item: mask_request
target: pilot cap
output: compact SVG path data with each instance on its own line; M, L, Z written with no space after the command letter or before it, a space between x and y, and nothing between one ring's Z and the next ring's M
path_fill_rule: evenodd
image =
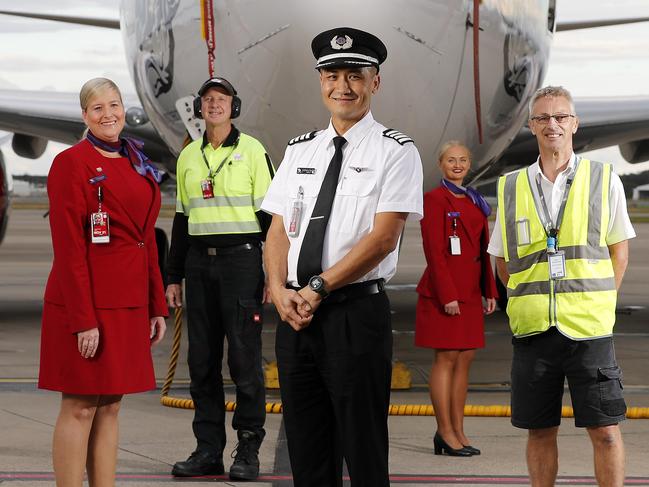
M387 49L383 42L374 35L357 29L346 27L339 27L318 34L313 40L311 44L313 54L317 61L315 69L328 68L342 68L374 66L378 70L380 64L387 58Z
M231 83L224 78L218 77L213 77L204 82L198 91L198 95L201 96L210 88L215 87L220 87L224 89L229 96L234 96L238 93Z

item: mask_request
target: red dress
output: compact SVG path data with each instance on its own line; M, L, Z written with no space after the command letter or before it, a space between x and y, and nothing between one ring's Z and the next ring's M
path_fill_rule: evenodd
M488 221L480 210L468 197L458 198L445 188L439 187L424 195L424 218L420 221L427 267L417 287L418 297L416 319L415 344L422 347L458 350L484 347L484 326L482 298L494 298L498 295L487 249L489 238ZM460 239L461 255L450 255L449 236L453 235L452 218L448 216L448 212L459 212L456 233ZM444 305L455 300L459 302L460 314L451 316L444 312Z
M45 292L42 324L39 387L71 394L122 394L155 389L155 380L150 348L150 317L168 315L158 263L154 226L160 207L160 191L151 176L141 177L126 158L107 158L94 149L90 142L85 140L59 154L54 160L48 178L48 192L50 203L50 221L54 259ZM101 184L103 193L102 209L110 215L110 243L97 244L90 242L90 215L98 209L97 189ZM99 327L99 346L94 358L84 359L77 349L77 332ZM103 175L106 179L96 184L91 183L90 179Z

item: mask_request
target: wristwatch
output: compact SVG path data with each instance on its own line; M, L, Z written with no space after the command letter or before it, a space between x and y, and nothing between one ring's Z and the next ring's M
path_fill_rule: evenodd
M315 275L310 278L308 284L311 290L312 290L318 294L324 299L329 295L329 292L326 290L324 281L321 276Z

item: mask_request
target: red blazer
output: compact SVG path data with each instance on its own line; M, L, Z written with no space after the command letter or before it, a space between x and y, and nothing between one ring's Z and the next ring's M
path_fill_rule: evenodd
M481 295L488 299L497 297L496 285L487 248L489 240L488 222L477 207L472 207L480 214L470 219L459 205L473 204L467 199L459 200L443 187L438 187L424 195L424 217L421 221L421 227L424 251L427 263L427 267L416 289L419 294L436 300L441 305L454 301L473 303L481 302ZM452 219L448 217L448 212L460 211L457 232L461 241L461 256L450 255L449 238L452 233ZM479 223L479 228L469 229L470 222ZM479 238L472 236L478 234Z
M126 164L110 164L111 160L99 154L86 139L56 156L49 173L47 186L50 205L49 216L54 254L54 260L45 291L45 301L64 306L68 315L68 327L71 334L98 326L95 308L148 307L149 316L167 316L168 312L159 266L154 227L160 208L160 192L157 184L149 174L146 179L152 188L153 200L147 201L148 213L144 226L137 225L121 202L128 198L131 189L125 181L133 175L122 173L132 169ZM90 243L90 215L98 209L97 185L88 180L102 174L107 178L100 183L103 189L103 209L108 212L110 220L110 242L102 244Z

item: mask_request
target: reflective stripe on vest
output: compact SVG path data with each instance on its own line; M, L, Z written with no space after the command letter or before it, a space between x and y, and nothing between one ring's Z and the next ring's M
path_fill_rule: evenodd
M609 190L611 166L581 158L566 205L564 217L558 236L559 250L565 251L566 267L566 278L550 281L546 248L546 234L539 216L540 212L532 192L528 169L508 174L500 178L498 188L498 208L506 260L509 274L507 311L514 336L536 334L556 325L564 334L574 339L588 339L610 335L614 324L617 293L612 265L605 239L609 221ZM529 242L518 245L518 226L520 221L527 221L529 226Z

